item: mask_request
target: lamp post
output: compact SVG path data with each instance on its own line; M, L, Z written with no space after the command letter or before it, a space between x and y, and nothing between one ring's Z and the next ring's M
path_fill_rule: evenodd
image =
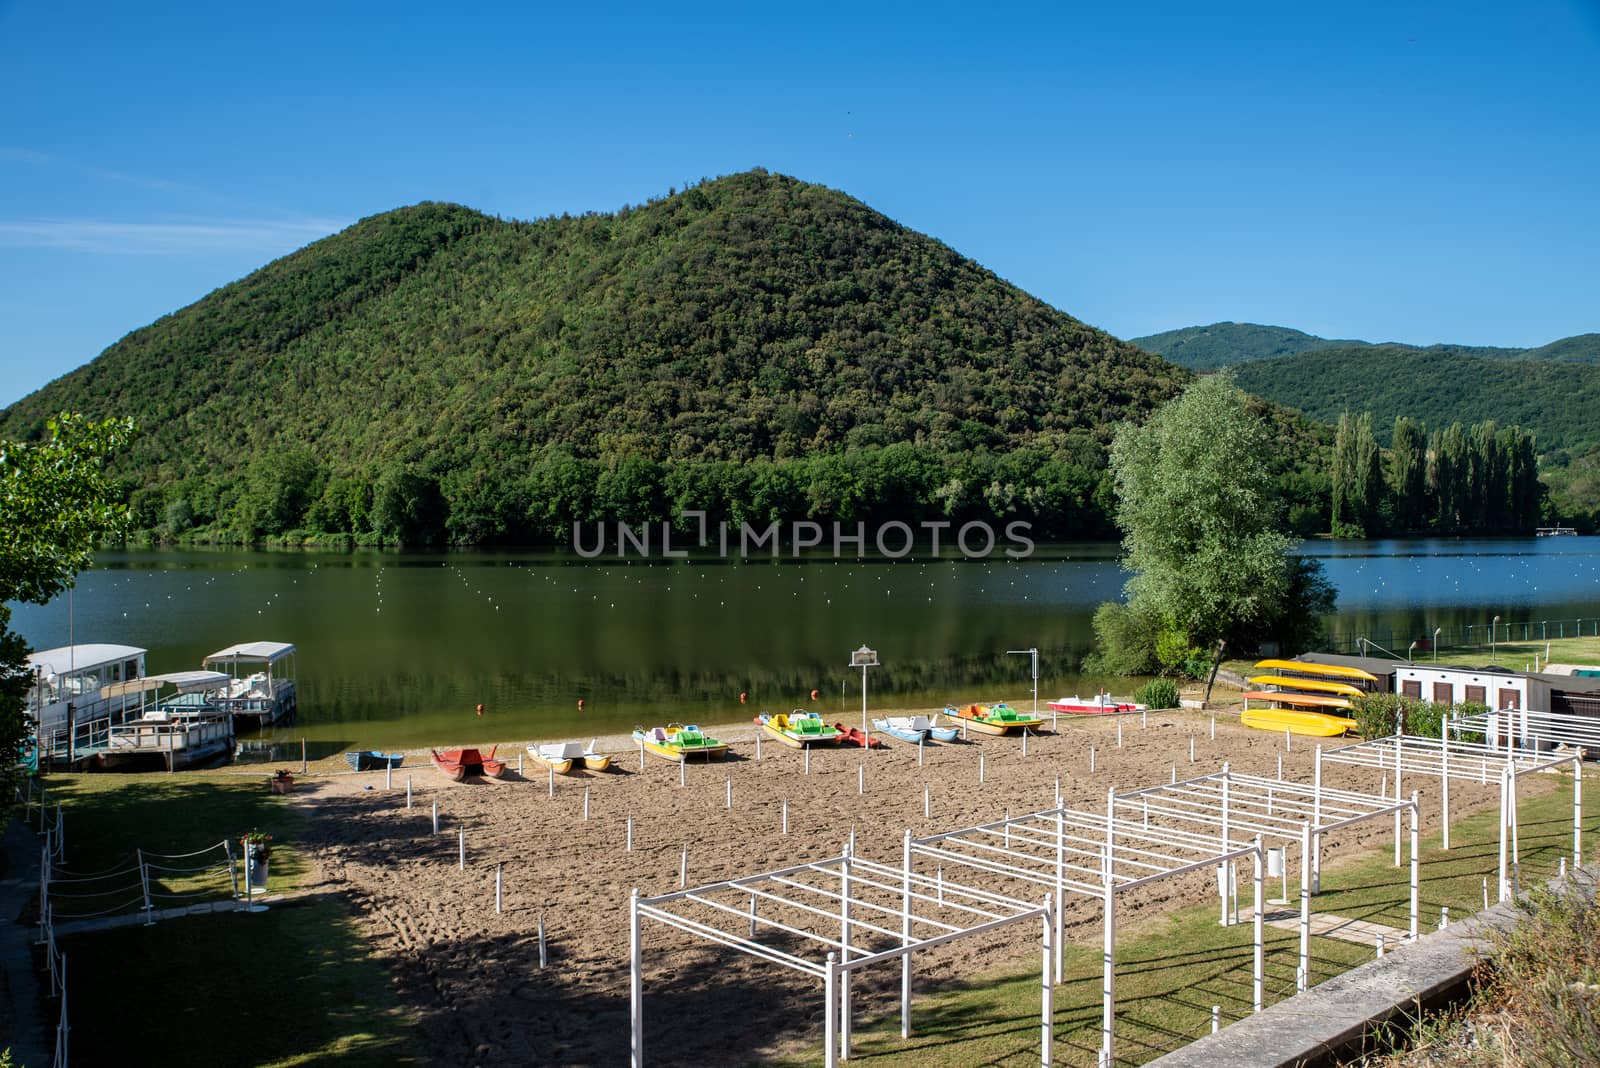
M1036 719L1038 715L1037 701L1038 695L1038 651L1035 647L1030 649L1007 650L1006 655L1029 655L1031 659L1031 670L1033 703L1032 714Z
M864 735L868 735L867 706L867 668L879 666L878 653L864 645L858 649L852 652L850 664L851 668L860 667L862 674L862 709L863 719L862 730Z
M1500 617L1497 615L1493 617L1491 625L1491 663L1494 661L1496 653L1497 627Z
M1434 662L1437 663L1438 657L1439 636L1443 627L1436 627L1433 636L1433 642Z
M1412 655L1418 642L1417 640L1413 640L1408 648L1407 660L1409 665L1412 661Z

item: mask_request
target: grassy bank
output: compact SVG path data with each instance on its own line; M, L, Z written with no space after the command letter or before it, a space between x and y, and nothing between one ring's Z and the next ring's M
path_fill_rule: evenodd
M1139 928L1125 929L1117 947L1117 1063L1140 1064L1209 1031L1211 1006L1220 1006L1224 1023L1250 1013L1251 983L1251 926L1219 927L1214 902L1184 909ZM974 1065L1029 1065L1038 1064L1039 1012L1037 960L1031 966L920 990L913 1007L913 1037L900 1040L898 1014L856 1027L853 1059L885 1068ZM1481 907L1485 875L1493 892L1497 854L1496 813L1490 812L1453 823L1451 851L1440 853L1437 835L1424 839L1419 903L1424 933L1436 927L1443 906L1458 920ZM1314 911L1408 927L1408 866L1394 867L1389 847L1324 868L1323 892L1313 900ZM1094 1065L1099 1044L1101 978L1098 920L1088 923L1068 950L1066 981L1054 991L1055 1064ZM1552 877L1571 850L1571 779L1550 779L1538 797L1525 798L1519 807L1523 889ZM1298 946L1296 932L1266 927L1266 1003L1293 995ZM1313 982L1323 981L1373 957L1373 947L1313 936L1311 949ZM821 1053L816 1048L777 1062L795 1068L816 1063ZM1585 819L1586 835L1600 830L1600 816ZM1278 895L1279 883L1269 879L1268 897ZM1592 840L1585 840L1586 855L1595 855Z
M60 940L69 962L74 1058L78 1063L231 1066L347 1065L374 1066L407 1063L411 1018L397 1003L386 970L368 954L344 902L334 897L290 896L260 914L234 913L185 917L155 924L81 933ZM273 835L271 893L293 891L306 876L307 865L293 846L304 817L287 799L269 794L264 778L219 771L170 775L51 775L45 781L51 800L61 802L66 832L66 869L77 872L100 872L130 861L136 847L153 853L182 854L231 839L253 829ZM163 878L167 891L180 894L205 876Z

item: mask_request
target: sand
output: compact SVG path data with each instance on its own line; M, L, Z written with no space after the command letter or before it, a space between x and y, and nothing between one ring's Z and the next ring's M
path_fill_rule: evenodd
M1113 718L1062 716L1060 733L1033 737L1024 757L1019 739L972 736L967 743L926 746L920 768L915 747L894 743L887 751L815 750L807 776L802 753L766 740L756 761L754 725L745 723L710 730L735 746L730 760L688 767L681 787L678 766L651 755L641 772L639 751L627 738L601 739L599 747L620 757L611 771L556 778L553 798L544 769L526 760L524 778L451 784L420 756L411 756L386 790L381 772L311 775L294 795L310 814L311 890L343 896L377 954L390 965L401 1000L420 1015L421 1064L625 1064L629 1044L627 902L632 887L646 896L677 890L682 846L687 844L690 887L839 854L854 828L860 855L894 864L905 828L920 836L1050 807L1057 777L1069 806L1103 810L1107 788L1132 789L1218 770L1224 760L1240 773L1274 776L1281 753L1285 777L1310 782L1314 741L1297 737L1286 754L1283 737L1240 727L1235 716L1219 716L1214 741L1208 712L1123 717L1120 749ZM821 992L807 977L647 924L645 997L649 1061L654 1064L743 1063L820 1040ZM962 941L917 961L918 986L1007 966L1036 967L1038 944L1020 930L1014 937ZM1210 873L1148 886L1119 908L1121 934L1177 906L1216 900ZM1329 837L1333 858L1392 840L1392 821L1376 819ZM858 985L856 1019L891 1010L897 971L886 969ZM1086 900L1068 900L1068 939L1098 944L1099 915ZM1453 782L1453 813L1480 810L1498 799L1498 789ZM1376 791L1377 773L1329 767L1327 785ZM1423 797L1424 829L1438 826L1437 783L1418 778ZM539 968L538 922L543 917L549 964ZM502 875L503 913L495 913L496 868ZM466 833L466 868L458 870L459 831ZM500 747L514 770L521 743ZM634 817L633 851L626 850L626 820ZM441 831L432 835L430 814L437 801ZM781 833L783 799L789 803L789 833ZM924 785L930 794L931 818L923 818ZM858 767L865 763L865 793L858 793ZM724 808L730 778L734 806Z

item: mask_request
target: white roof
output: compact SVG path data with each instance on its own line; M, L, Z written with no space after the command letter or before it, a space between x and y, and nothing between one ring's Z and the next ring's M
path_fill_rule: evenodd
M29 668L36 671L42 668L46 674L55 675L117 663L145 655L146 649L124 645L95 643L77 645L35 652L28 657Z
M175 686L179 693L203 692L220 688L231 681L231 677L225 673L213 671L193 670L153 675L111 684L101 688L101 696L106 698L148 690L155 690L169 684Z
M255 662L273 664L286 657L295 653L295 646L290 643L263 641L236 644L206 656L203 663L207 665L219 662Z

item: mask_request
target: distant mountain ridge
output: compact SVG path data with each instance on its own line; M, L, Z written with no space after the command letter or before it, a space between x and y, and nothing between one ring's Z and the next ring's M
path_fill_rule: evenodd
M1276 359L1312 351L1361 349L1380 346L1391 351L1442 352L1492 359L1525 360L1600 364L1600 334L1588 333L1558 340L1536 348L1515 348L1442 343L1425 346L1346 339L1326 339L1291 328L1247 323L1222 322L1204 326L1189 327L1131 339L1130 343L1194 371L1206 372L1257 360Z

